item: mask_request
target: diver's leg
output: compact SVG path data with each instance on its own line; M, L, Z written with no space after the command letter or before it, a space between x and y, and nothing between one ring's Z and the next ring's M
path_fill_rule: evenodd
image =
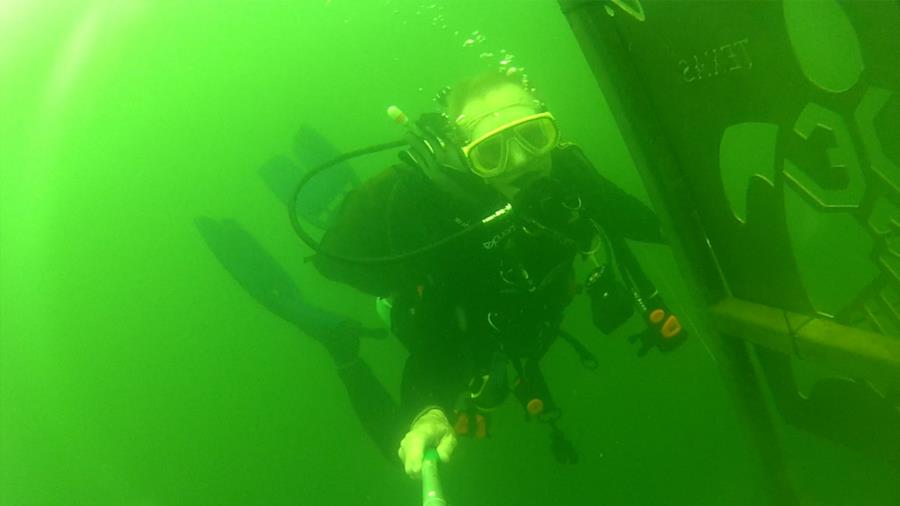
M320 343L330 354L339 370L339 375L350 397L351 403L366 431L389 458L396 458L396 444L399 439L392 430L401 426L396 423L397 406L363 360L358 355L360 338L379 338L387 336L385 329L368 329L355 321L309 304L286 271L255 239L234 220L218 220L202 217L195 221L197 228L215 256L235 280L258 302L274 314L295 325L302 333Z
M396 461L398 444L403 434L404 425L400 418L398 405L373 373L370 367L360 358L338 365L338 374L348 394L352 406L364 429L382 454L389 461Z
M322 331L323 317L336 318L309 305L305 310L310 313L322 313L317 316L317 324L310 326L320 331L310 335L323 345L332 358L341 381L346 390L352 407L366 432L384 456L390 461L395 460L398 442L402 436L400 430L403 426L400 419L398 406L385 387L373 373L370 367L359 354L360 333L372 332L353 320L344 319L326 331Z

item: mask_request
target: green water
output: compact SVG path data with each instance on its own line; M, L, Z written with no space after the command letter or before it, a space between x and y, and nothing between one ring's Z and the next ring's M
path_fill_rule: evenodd
M274 156L290 153L293 136L302 124L311 125L343 150L399 138L401 133L384 112L390 104L415 114L433 109L432 96L441 87L493 66L502 50L511 53L558 118L566 138L578 143L609 178L646 201L646 195L599 91L557 3L551 0L422 2L379 0L211 1L3 0L0 4L0 362L0 505L264 505L301 504L416 505L419 485L405 477L400 462L385 462L361 429L324 350L252 300L213 257L194 225L195 217L232 218L248 230L287 268L302 292L321 307L377 326L372 299L322 279L302 258L309 253L291 232L283 207L260 180L257 170ZM601 361L597 372L580 369L572 350L558 345L545 360L545 372L565 413L563 426L582 456L579 465L564 468L553 461L545 428L524 422L512 404L497 414L491 440L462 442L442 477L452 505L634 504L639 505L765 505L758 458L711 355L697 334L677 353L640 359L624 337L638 330L637 321L610 338L592 330L585 301L575 302L566 327L584 338ZM793 480L803 505L878 505L900 503L900 475L848 450L781 426ZM691 328L692 318L674 260L665 248L641 245L637 252L661 290ZM396 395L405 352L397 342L365 342L362 353L388 388Z

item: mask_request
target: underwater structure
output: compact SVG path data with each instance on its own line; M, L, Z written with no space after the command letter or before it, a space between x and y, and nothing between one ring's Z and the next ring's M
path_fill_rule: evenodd
M894 466L900 466L900 201L900 46L895 35L900 29L900 5L896 2L693 2L560 0L560 5L605 96L666 229L701 313L703 339L714 349L724 377L750 429L767 475L766 489L774 504L794 503L776 427L779 421L869 454Z

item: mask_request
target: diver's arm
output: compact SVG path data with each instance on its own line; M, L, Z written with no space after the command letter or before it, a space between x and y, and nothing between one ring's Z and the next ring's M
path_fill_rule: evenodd
M658 217L652 210L637 198L625 192L601 175L596 173L598 178L604 182L601 187L599 202L603 202L605 211L599 219L610 233L631 239L643 242L660 244L664 242Z
M401 410L411 422L407 432L401 441L398 455L403 462L405 470L409 476L415 478L419 476L425 451L433 446L443 462L448 462L456 446L455 431L448 418L451 413L456 395L454 378L460 374L460 369L452 358L452 354L443 353L437 349L426 353L413 353L408 359L403 374L401 389Z
M372 178L346 197L331 227L327 230L320 243L320 250L345 256L374 258L390 256L387 212L389 197L396 173L390 168ZM333 258L319 251L313 258L313 264L322 275L334 281L347 284L365 293L383 297L388 296L402 284L405 274L404 265L397 263L355 263Z
M565 177L570 178L572 183L582 191L585 206L594 218L609 234L649 243L663 243L659 220L655 212L637 198L625 192L600 173L586 157L578 146L570 143L560 147L560 159L565 166Z
M403 371L401 383L401 409L405 416L412 420L427 407L434 407L439 408L448 415L452 412L460 384L459 378L462 374L461 367L452 359L453 355L445 351L435 349L427 352L423 351L418 351L411 353L407 360Z

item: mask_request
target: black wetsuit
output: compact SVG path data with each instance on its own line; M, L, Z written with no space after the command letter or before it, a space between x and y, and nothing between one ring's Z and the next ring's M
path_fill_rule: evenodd
M401 413L407 421L426 406L439 406L450 414L460 394L470 388L471 381L489 369L498 351L513 360L539 360L556 337L563 312L575 293L573 262L579 250L587 250L600 229L607 235L649 242L661 242L658 220L651 210L598 173L575 145L562 145L552 153L552 174L513 204L513 212L494 220L476 231L435 251L410 260L382 265L354 265L317 255L315 265L326 277L393 300L392 329L410 353L403 375ZM347 197L335 222L321 242L323 249L347 255L382 257L403 253L439 240L487 217L505 205L501 199L470 206L447 195L412 168L397 164L371 179Z

